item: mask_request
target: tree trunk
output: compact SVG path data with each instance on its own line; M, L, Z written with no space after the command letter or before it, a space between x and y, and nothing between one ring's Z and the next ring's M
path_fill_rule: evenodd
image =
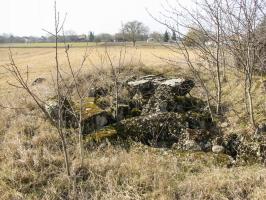
M81 97L80 98L80 106L79 110L80 108L79 119L79 146L80 156L81 166L83 166L83 128L82 117L82 113L83 103Z
M247 90L248 90L247 93L249 105L249 112L250 118L250 122L255 129L256 126L254 117L253 102L252 96L251 94L251 90L250 85Z
M220 9L218 5L217 8L217 14L216 18L217 24L217 33L216 38L217 42L216 57L216 70L217 88L217 97L216 114L219 115L221 111L220 109L221 107L221 97L222 91L220 69L220 56L221 50L220 46L221 40L220 35L221 37L220 32L221 27L220 24Z
M136 44L136 40L133 40L133 45L135 48Z
M250 44L251 46L250 42L248 42L247 57L247 66L245 71L246 75L246 79L247 85L246 90L248 101L249 112L250 120L251 125L255 128L256 126L254 117L253 102L251 91L252 85L252 81L254 57L254 51L252 56L252 54Z
M62 146L64 154L65 166L66 164L65 168L66 168L67 175L70 177L71 174L70 173L69 157L68 156L67 147L65 137L63 132L61 130L61 138Z

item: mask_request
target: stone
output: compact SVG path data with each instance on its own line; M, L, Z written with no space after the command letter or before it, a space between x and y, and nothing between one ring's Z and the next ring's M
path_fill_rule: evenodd
M226 154L227 154L231 156L232 156L235 160L238 154L238 150L241 143L241 138L238 134L232 133L234 134L229 134L222 139L224 140L223 143L225 148Z
M255 142L246 141L242 141L238 147L237 151L238 151L236 158L237 162L241 164L241 163L246 164L253 164L257 162L261 162L266 163L265 156L266 151L263 151L263 146L266 145L266 144L263 144Z
M188 80L181 78L177 78L179 79L169 79L162 82L161 85L164 86L171 88L171 92L172 92L177 96L184 96L191 91L191 90L195 85L193 81L192 80Z
M223 137L219 136L221 137L217 137L213 139L212 144L213 146L216 145L222 146L224 144L224 140Z
M117 131L118 136L124 139L130 138L141 143L153 146L158 146L171 147L175 143L179 143L179 141L185 142L187 140L182 138L187 138L195 141L200 145L204 146L204 143L208 141L211 137L210 133L204 130L200 130L200 124L196 121L200 119L192 116L189 117L185 114L176 113L172 112L168 112L164 113L155 113L143 116L136 117L123 120L118 123L114 125ZM190 132L194 131L194 136L191 135L190 138L187 137L187 128L193 127ZM192 117L195 122L191 123L190 119L192 119ZM182 144L180 144L182 150Z
M34 86L42 83L46 81L46 80L47 79L43 78L39 77L41 78L36 78L32 83L31 85Z
M180 102L177 96L181 97L189 93L194 86L194 82L192 80L180 78L168 79L164 77L152 75L148 75L137 80L128 82L128 87L129 93L134 100L139 104L138 108L143 107L142 116L150 113L159 112L171 112L182 111L187 110L187 102ZM192 101L189 102L192 103Z
M222 122L224 123L221 123L220 127L223 128L225 128L229 126L230 125L226 122Z
M135 95L133 94L139 93L141 94L143 98L148 98L153 95L155 88L155 87L151 80L147 80L144 79L140 80L128 82L129 89L129 93Z
M84 126L84 134L87 134L93 131L98 130L102 128L107 125L110 120L111 119L109 114L105 111L101 111L96 114L94 114L82 120L82 122Z
M187 140L185 141L183 146L184 146L182 150L193 151L201 151L202 149L201 147L196 141L192 140Z
M259 145L259 150L257 154L257 155L262 163L266 164L266 143L263 143Z
M70 127L74 119L74 116L72 110L71 102L69 99L62 97L60 98L61 110L61 115L62 121L66 127ZM44 107L47 112L51 118L52 119L56 122L58 121L59 117L59 102L57 98L57 96L50 98L45 102L45 106Z
M154 75L146 75L141 77L140 78L140 79L147 80L152 80L158 76Z
M83 127L83 133L86 134L102 128L107 125L114 122L112 115L107 111L102 109L95 104L94 102L94 98L84 98L82 102L81 118L81 122ZM79 119L80 115L80 108L79 101L77 102L73 102L67 99L62 99L62 119L64 124L63 125L68 128L72 127L73 128L78 128ZM48 113L52 119L56 122L58 119L58 111L59 107L58 105L58 101L55 97L48 100L45 105L45 108Z
M203 144L203 150L210 150L212 146L211 141L207 141L207 142Z
M247 164L247 163L251 164L258 163L262 163L266 164L266 138L264 137L259 137L259 138L255 135L250 136L252 137L246 137L246 134L244 135L240 133L238 134L231 134L227 136L224 138L224 142L225 152L236 160L236 163L241 164Z
M108 95L108 89L103 87L94 87L90 88L88 95L90 97L96 97L94 98L104 97Z
M175 97L171 92L171 88L166 88L162 86L159 86L156 90L154 95L150 98L148 102L144 107L143 111L143 115L150 113L159 112L163 112L172 111L170 107L173 107L170 105L174 104L174 97Z
M135 94L132 98L130 102L130 106L131 108L135 108L142 109L143 105L147 104L148 100L143 98L142 95L137 93L138 94Z
M266 133L266 123L261 123L263 124L259 124L257 130L258 133Z
M193 97L177 96L173 92L171 88L163 86L159 86L156 90L154 95L149 99L148 103L143 106L143 114L146 114L156 112L186 112L192 110L199 112L206 112L206 103L199 99Z
M83 132L84 134L88 134L92 132L100 129L109 124L114 122L114 120L112 116L108 111L104 110L97 106L94 102L94 98L86 98L84 99L83 100L83 106L81 114L82 116ZM76 113L79 113L80 112L79 105L80 104L76 103L74 105L74 109Z
M212 152L217 154L224 153L225 152L225 148L222 146L218 145L214 145L212 148Z
M196 129L186 128L182 133L179 138L179 140L177 144L179 150L184 150L205 151L209 151L211 146L211 141L212 139L215 135L210 134L210 132L206 130L202 129Z
M114 119L115 117L117 121L120 121L126 118L130 115L130 109L128 105L119 104L118 107L117 116L114 115L116 115L115 111L116 113L115 108L116 108L114 105L114 107L113 114L112 112Z
M152 75L148 75L140 78L137 80L128 82L128 86L129 90L133 97L138 91L143 97L144 98L149 98L154 95L155 92L157 88L161 86L161 89L167 88L171 89L170 90L174 95L183 96L190 92L191 90L194 86L194 82L191 80L184 79L180 78L170 79L166 79L165 77Z

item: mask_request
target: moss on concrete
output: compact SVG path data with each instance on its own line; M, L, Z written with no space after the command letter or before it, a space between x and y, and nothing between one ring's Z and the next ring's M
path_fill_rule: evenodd
M103 110L94 103L94 98L92 97L89 97L82 99L82 118L84 118L85 119L102 112ZM80 106L79 102L75 102L74 106L76 111L77 112L79 113L80 111L80 107L78 106Z
M106 139L113 139L117 137L117 133L116 129L112 126L109 126L96 132L89 135L85 136L84 141L85 139L85 143L95 142L97 143L102 141Z

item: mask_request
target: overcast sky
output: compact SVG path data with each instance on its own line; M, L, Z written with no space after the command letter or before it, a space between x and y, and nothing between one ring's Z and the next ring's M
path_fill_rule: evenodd
M151 12L155 14L162 10L161 6L166 0L57 0L57 6L63 18L64 13L67 13L67 20L65 26L65 30L72 30L79 34L84 33L88 33L90 30L95 32L96 34L106 32L111 33L115 33L119 31L122 22L124 23L131 20L136 20L141 21L146 25L150 27L150 30L160 31L164 31L164 28L152 19L147 13L146 8ZM10 33L21 36L36 36L47 35L42 29L52 30L53 20L53 10L54 0L0 0L1 9L0 14L0 33ZM182 0L186 2L190 0Z

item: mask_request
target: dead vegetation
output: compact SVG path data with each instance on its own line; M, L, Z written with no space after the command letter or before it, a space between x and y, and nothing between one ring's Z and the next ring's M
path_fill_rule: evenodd
M22 64L29 63L28 55L17 55L22 60L16 61L16 53L10 52L10 64L2 63L5 70L1 75L2 91L1 97L0 140L0 189L1 199L195 199L266 199L265 155L260 155L264 160L259 160L245 153L242 160L226 152L213 153L209 150L180 150L173 144L167 147L139 143L131 137L117 137L112 141L110 137L117 134L114 123L99 131L93 128L87 137L84 133L86 118L102 112L107 112L113 116L112 120L119 123L119 103L132 100L125 86L128 80L134 80L143 75L157 75L167 77L179 77L194 78L195 84L183 95L176 95L176 101L181 104L188 99L198 101L202 107L196 109L198 113L189 112L187 118L195 120L207 111L208 121L213 125L212 129L202 128L196 133L196 137L206 130L211 135L219 134L223 137L232 136L241 136L240 138L252 138L258 130L255 123L262 124L266 121L263 75L240 73L238 68L226 68L226 79L221 80L220 46L219 26L216 43L220 47L212 54L214 66L205 67L206 63L199 59L202 54L198 49L171 45L162 52L162 47L145 48L107 47L85 50L85 54L72 62L75 53L69 47L64 50L55 49L55 64L49 61L43 68L41 63L32 71L44 77L36 77L30 72L33 66L27 67ZM161 111L163 127L168 121L178 126L173 116L180 116L172 111ZM248 92L252 100L252 111L247 112L246 84L247 76L251 76ZM55 33L52 33L56 40L61 29L55 9ZM147 126L135 132L145 131L142 135L154 134L152 130L154 124L143 125ZM64 120L66 111L73 111L71 121L74 125L67 126ZM48 104L47 98L55 103L54 116L45 109ZM183 129L192 133L187 120L181 121ZM135 106L130 118L144 113ZM123 134L130 136L136 124L132 124ZM158 112L151 109L146 121L151 122L153 112ZM138 128L142 125L142 116L136 119ZM51 69L46 69L48 65L53 66L53 75L48 76ZM246 152L252 151L252 144L248 142ZM42 62L47 61L47 52L43 52L45 55ZM12 74L11 78L6 76L6 71ZM263 140L256 143L264 147ZM164 98L172 92L160 95ZM69 108L63 108L66 100ZM264 148L254 154L265 152ZM232 62L231 57L227 57L227 62ZM211 51L215 48L207 46ZM189 97L184 97L188 93Z
M5 127L5 134L1 136L0 190L2 199L62 199L78 197L78 199L220 199L224 198L233 199L265 199L265 190L266 184L265 167L258 165L228 168L228 157L213 154L192 152L183 153L172 150L156 149L138 144L131 144L130 150L119 146L115 146L105 143L99 147L85 150L82 168L77 157L78 149L76 149L77 137L72 133L67 138L70 155L72 176L75 181L70 183L64 171L64 158L60 146L60 140L56 132L45 119L39 117L39 112L33 111L25 115L18 116L16 112L8 112L12 120L9 128Z
M21 90L19 95L26 98L16 99L8 106L24 108L22 109L1 109L1 143L0 156L1 160L0 169L0 190L2 199L74 199L78 197L78 199L220 199L224 198L233 199L265 199L265 188L266 184L265 169L262 165L255 164L230 168L230 160L227 156L196 152L181 152L174 150L156 149L129 141L130 148L124 145L111 145L108 141L104 142L98 147L85 144L84 157L82 168L79 161L78 135L76 131L69 129L66 134L71 168L71 182L66 175L64 169L64 159L61 149L61 144L56 129L52 127L31 100ZM235 99L240 99L242 92L237 92L232 95L229 91L236 87L242 88L236 75L232 74L231 79L235 81L225 86L227 107L231 107L235 110L224 110L228 127L223 128L223 132L249 132L249 128L244 122L245 115L243 111L244 101L240 101L235 105ZM164 72L172 77L176 72L175 68L166 67L164 71L155 67L141 67L136 71L140 74L160 73ZM264 110L260 106L264 98L260 96L261 89L257 86L252 90L258 97L253 104L258 107L256 111L256 119L265 120ZM200 89L195 89L191 95L200 96ZM239 126L240 121L243 125Z

